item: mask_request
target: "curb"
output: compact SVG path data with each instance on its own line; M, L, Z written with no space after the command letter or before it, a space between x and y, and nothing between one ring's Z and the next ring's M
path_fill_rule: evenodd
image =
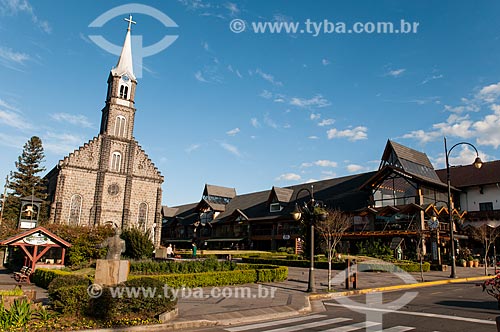
M463 283L467 282L487 280L492 278L495 276L479 276L477 277L473 277L454 279L447 279L425 282L409 284L405 284L390 286L371 288L356 290L340 292L336 293L318 294L313 294L309 295L309 300L316 300L333 299L339 297L358 295L360 295L374 292L393 291L399 290L434 286L453 283Z

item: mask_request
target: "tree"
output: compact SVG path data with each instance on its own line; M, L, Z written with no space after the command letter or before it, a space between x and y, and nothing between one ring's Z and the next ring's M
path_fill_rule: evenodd
M488 256L488 252L492 244L494 244L496 240L500 235L500 226L496 228L496 225L490 225L485 223L479 226L471 228L471 233L474 238L482 242L484 247L484 259L485 275L488 275L488 262L487 258Z
M326 245L327 250L328 262L328 290L331 290L331 277L332 279L331 265L333 257L336 251L336 246L340 241L342 237L344 232L351 226L351 218L347 214L335 209L331 210L327 210L327 215L325 220L319 220L316 224L316 228L322 237Z
M11 172L8 187L11 191L6 199L5 206L4 218L12 221L16 221L19 215L20 203L20 198L33 195L43 200L47 198L45 181L38 174L46 170L42 165L45 157L41 139L36 136L32 136L24 146L21 154L15 164L17 171ZM41 213L46 209L43 205Z
M154 246L148 234L144 232L137 228L132 228L123 232L121 236L125 241L125 256L134 259L138 259L151 258L154 250Z

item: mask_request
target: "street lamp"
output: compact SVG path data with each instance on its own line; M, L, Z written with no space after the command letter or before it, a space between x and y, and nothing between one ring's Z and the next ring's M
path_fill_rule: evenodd
M451 197L450 167L449 162L449 156L451 152L456 146L461 145L468 145L474 149L476 153L476 157L473 165L476 169L480 169L483 163L480 158L478 151L475 146L470 143L466 142L461 142L454 144L448 151L446 137L444 137L445 152L446 160L447 188L448 211L449 215L450 234L451 250L451 273L450 278L456 278L455 248L454 237L454 232L452 212Z
M309 272L308 287L307 292L315 292L314 263L314 228L317 217L321 219L327 216L323 213L316 215L314 212L314 208L321 205L316 202L314 198L314 193L313 186L311 186L311 190L304 188L301 189L297 192L295 200L295 208L291 215L294 220L298 221L302 219L308 222L310 227L310 263ZM298 195L303 191L307 191L310 197L309 203L304 202L302 207L297 203Z

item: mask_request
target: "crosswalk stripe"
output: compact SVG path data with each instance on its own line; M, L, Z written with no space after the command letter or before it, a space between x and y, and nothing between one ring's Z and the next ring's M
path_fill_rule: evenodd
M402 326L394 326L396 327L387 328L389 329L384 329L383 332L404 332L416 329L412 327Z
M265 332L290 332L304 330L309 328L313 328L322 326L332 324L343 322L351 320L350 318L333 318L335 319L330 319L317 321L309 323L301 324L293 326L279 328L277 329L268 330Z
M380 325L380 323L368 321L364 322L361 322L346 326L338 327L322 331L323 332L347 332L354 331L378 325Z
M491 325L496 325L496 321L491 321L479 319L471 318L456 316L452 316L439 314L418 312L404 311L398 311L386 309L374 308L363 306L348 305L333 303L325 303L325 305L331 306L342 307L353 310L359 309L357 310L371 311L382 312L394 314L398 314L407 315L428 317L433 318L453 320L475 323Z
M251 329L263 328L284 324L297 322L314 319L327 317L325 316L327 315L312 315L308 316L304 316L293 318L275 321L260 323L259 323L248 325L229 328L224 329L229 332L234 332L245 331Z

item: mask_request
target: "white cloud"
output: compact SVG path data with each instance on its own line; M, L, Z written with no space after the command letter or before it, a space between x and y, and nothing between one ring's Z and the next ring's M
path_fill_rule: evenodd
M190 10L194 10L205 9L209 8L212 6L210 4L201 0L179 0L180 3L185 6Z
M205 51L209 51L209 46L207 42L202 42L202 46Z
M184 150L188 153L190 153L200 148L202 146L199 144L192 144Z
M266 113L264 116L264 123L268 126L272 128L277 129L279 127L277 123L272 119L270 117L269 113Z
M296 181L301 180L301 176L297 174L293 173L285 173L276 178L275 180L280 181Z
M317 160L317 161L310 163L303 163L301 164L301 168L305 168L314 166L323 167L337 167L338 165L338 163L333 161L327 160Z
M328 59L324 58L322 60L322 65L325 66L329 65L330 63L330 61Z
M200 72L202 71L197 71L194 76L195 76L196 79L201 82L208 83L208 81L204 78L202 73Z
M319 139L319 137L314 135L310 136L307 138L310 139L314 140Z
M11 105L5 101L1 99L0 100L0 107L6 108L7 109L13 111L19 112L19 111L16 107Z
M270 91L266 90L263 90L259 96L261 96L261 97L266 99L270 99L274 96L273 95Z
M475 122L472 127L476 130L477 136L477 143L481 145L490 145L497 149L500 145L500 105L492 105L491 108L493 111L493 113L485 116L483 120Z
M352 164L350 164L346 166L347 171L351 173L354 173L359 172L366 169L367 168L360 165Z
M310 119L313 120L318 120L321 116L321 114L317 113L311 113L310 115Z
M431 141L435 140L437 137L441 137L439 132L427 132L423 130L416 130L402 136L402 138L407 139L415 139L419 141L420 143L424 144Z
M449 162L450 166L470 165L474 162L477 155L476 154L475 150L466 145L461 145L452 151L449 158ZM434 164L439 164L444 168L446 164L445 161L445 156L442 152L439 157L434 160ZM490 159L490 156L478 150L481 160L484 162ZM450 146L447 147L450 148Z
M230 130L227 132L225 133L230 136L234 136L240 132L240 129L239 128L235 128L231 130Z
M31 58L28 54L16 52L9 48L0 47L0 58L1 58L10 62L14 62L18 64L25 64L23 63Z
M260 124L258 120L256 119L258 118L252 118L250 121L252 126L256 128L259 128L260 126Z
M355 141L367 139L367 131L368 131L367 127L363 126L358 126L356 127L351 129L339 130L335 128L328 130L327 133L328 139L339 138L348 138L349 141Z
M34 12L33 8L30 3L26 0L0 0L0 14L5 15L13 16L19 13L25 13L30 16L33 23L42 29L45 33L51 33L51 29L50 25L47 21L39 19L37 15Z
M227 151L238 157L241 157L241 154L237 147L233 145L223 142L219 144L221 145L220 146Z
M264 72L259 68L255 70L255 73L259 75L260 77L276 86L282 86L283 84L282 82L278 81L276 81L273 75Z
M77 135L65 133L60 133L48 132L44 135L42 135L43 146L45 151L51 152L55 154L61 155L65 155L73 151L81 145L84 140L83 138Z
M17 113L5 110L0 110L0 123L2 123L8 126L23 130L32 128L32 125L29 123L24 119Z
M426 78L421 82L422 85L426 84L431 81L443 78L444 76L441 74L437 75L433 75Z
M0 132L0 145L10 147L17 149L19 149L28 141L29 137L21 136L16 136L9 134L5 134Z
M336 122L335 121L334 119L326 119L322 120L322 121L318 123L318 126L327 126L332 125Z
M92 127L92 125L86 116L82 115L74 115L66 113L57 113L49 115L51 118L59 122L65 122L83 127L90 128Z
M399 68L401 69L391 70L390 71L386 73L386 75L394 77L398 77L402 75L402 74L407 70L403 68Z
M229 2L225 4L226 9L228 9L230 14L230 16L234 16L240 13L240 8L239 10L238 6L234 3Z
M489 85L482 88L476 96L479 99L486 102L491 103L495 101L500 95L500 82L498 83Z
M296 97L292 97L290 101L290 104L298 107L306 108L315 107L320 108L332 105L329 101L320 94L318 94L313 97L309 99L307 99Z

